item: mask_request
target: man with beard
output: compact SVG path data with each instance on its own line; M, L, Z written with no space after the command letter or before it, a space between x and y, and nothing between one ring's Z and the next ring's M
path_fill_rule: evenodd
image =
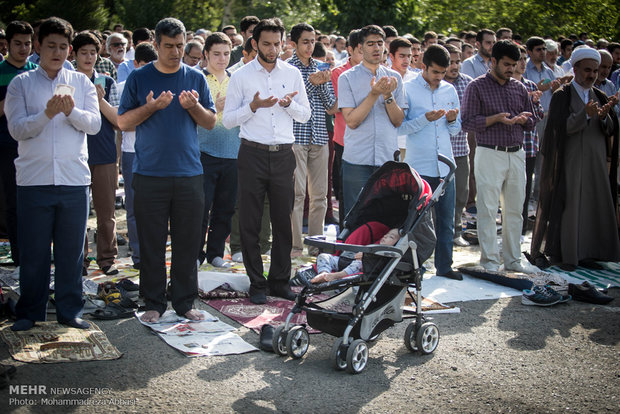
M571 83L565 85L554 94L550 105L549 118L541 150L543 157L540 198L531 251L539 266L546 264L543 254L550 258L551 263L558 263L565 270L574 270L577 265L592 268L602 268L595 261L620 261L620 243L618 238L617 201L618 122L612 108L618 101L617 96L608 97L592 86L597 78L601 57L598 51L590 48L574 49L571 59L575 77Z
M258 52L257 58L236 71L230 78L223 115L223 125L227 128L240 126L241 145L238 156L238 189L239 221L243 261L250 280L250 302L257 304L266 304L267 287L271 295L293 300L295 296L288 285L291 269L292 230L290 217L294 200L294 172L296 164L292 146L295 140L293 132L293 120L303 124L310 119L311 111L301 73L298 69L279 59L285 27L278 18L260 20L253 32L252 45ZM270 269L267 280L263 275L263 267L259 243L259 235L265 195L269 197L273 237Z
M497 271L500 265L500 257L496 229L496 216L500 200L502 207L502 230L504 269L511 271L523 271L520 261L520 238L522 223L521 212L525 195L525 154L522 148L524 132L533 130L536 122L532 117L532 107L528 92L524 85L512 78L520 53L518 47L512 41L502 40L493 46L491 59L492 63L491 70L485 75L475 79L467 86L462 105L462 128L469 132L475 132L477 145L474 171L477 187L477 226L481 252L480 263L486 270Z
M496 41L495 33L488 29L481 29L476 36L476 48L478 49L478 53L462 62L461 72L475 79L480 76L486 74L490 67L491 63L491 55L493 46Z

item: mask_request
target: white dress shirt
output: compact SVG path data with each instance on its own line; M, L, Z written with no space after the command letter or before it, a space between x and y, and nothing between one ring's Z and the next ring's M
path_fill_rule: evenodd
M50 79L43 68L39 67L35 70L23 73L15 77L8 86L5 104L5 111L11 136L18 141L18 157L15 161L17 186L58 185L78 186L90 184L90 171L88 165L87 134L95 135L101 127L101 118L95 86L86 75L76 71L71 71L64 68L59 71L55 79ZM58 84L66 84L75 87L73 98L75 105L68 117L62 112L49 119L45 113L47 102L51 99Z
M258 59L254 59L232 74L228 87L222 121L226 128L240 127L240 137L248 140L267 145L286 144L293 143L295 139L293 132L293 120L304 124L310 119L311 111L301 73L296 67L277 59L274 69L269 73L261 64ZM265 99L271 96L281 99L288 93L298 92L288 107L284 108L277 103L273 106L268 108L258 108L255 113L249 108L256 92L260 93L260 98Z

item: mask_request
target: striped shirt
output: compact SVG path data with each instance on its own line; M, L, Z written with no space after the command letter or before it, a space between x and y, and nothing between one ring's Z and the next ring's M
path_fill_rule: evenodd
M462 130L460 132L454 135L450 135L451 144L454 157L458 157L467 156L470 152L467 139L467 133ZM460 102L462 103L466 87L473 79L472 77L463 73L460 73L452 84L456 90Z
M326 115L325 111L333 107L336 102L336 98L331 81L325 83L320 85L313 85L308 79L309 75L318 71L317 60L310 58L309 66L305 66L294 52L293 55L287 62L300 70L304 83L311 109L311 116L309 121L302 123L294 121L293 128L293 132L295 136L295 144L302 145L324 145L328 143L329 139L325 119Z

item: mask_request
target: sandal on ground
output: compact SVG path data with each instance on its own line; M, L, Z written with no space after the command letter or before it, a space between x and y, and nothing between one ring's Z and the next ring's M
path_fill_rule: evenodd
M106 282L101 284L100 285L98 295L101 299L105 301L106 304L113 303L117 303L117 304L121 301L122 297L121 293L114 282Z
M125 308L117 303L112 302L107 304L105 308L95 310L91 315L92 319L107 320L129 318L134 316L134 310Z

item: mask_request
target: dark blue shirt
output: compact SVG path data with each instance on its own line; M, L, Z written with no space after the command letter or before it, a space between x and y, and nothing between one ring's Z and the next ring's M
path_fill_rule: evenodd
M187 110L180 105L179 96L183 90L198 92L200 104L205 108L215 112L215 107L204 75L197 70L183 64L177 72L170 74L159 72L152 62L145 66L132 72L127 79L123 92L119 109L119 115L145 104L147 95L152 91L154 100L163 92L170 90L174 95L173 101L165 108L157 111L136 127L134 173L150 176L169 177L169 176L186 177L199 175L203 173L197 136L197 126Z
M115 135L115 131L113 126L102 113L101 115L101 128L97 134L93 135L87 135L88 152L89 156L88 161L89 165L108 164L116 162L117 158ZM113 106L117 106L116 89L114 80L110 76L99 74L95 72L90 80L94 83L95 78L105 78L105 87L104 85L105 94L104 99Z

